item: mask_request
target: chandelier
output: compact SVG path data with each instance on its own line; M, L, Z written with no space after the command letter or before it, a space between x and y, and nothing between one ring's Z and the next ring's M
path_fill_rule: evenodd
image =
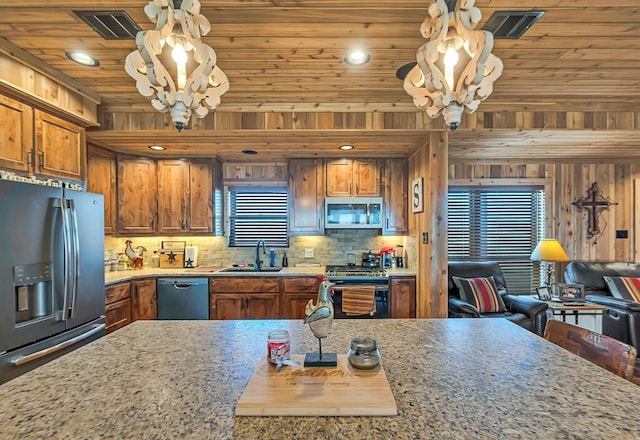
M463 110L470 114L476 111L480 102L486 99L493 91L493 83L502 73L503 65L500 59L491 53L493 46L493 36L489 31L473 30L481 18L481 11L474 6L475 0L437 0L428 7L428 15L421 25L421 34L429 41L417 50L417 63L404 78L404 90L413 97L414 104L419 108L425 110L429 117L435 118L443 114L446 125L451 131L457 129L460 123ZM448 10L454 2L456 6L452 12Z
M200 119L219 105L221 96L229 89L228 79L222 70L215 65L217 60L215 51L200 39L212 29L210 23L206 17L200 14L200 0L155 0L149 2L144 10L150 21L156 24L155 30L139 31L136 37L137 49L126 56L125 71L136 80L136 86L140 94L149 99L156 110L163 112L171 112L172 119L179 133L187 126L192 112ZM169 69L163 65L163 61L171 63L175 78L169 73Z

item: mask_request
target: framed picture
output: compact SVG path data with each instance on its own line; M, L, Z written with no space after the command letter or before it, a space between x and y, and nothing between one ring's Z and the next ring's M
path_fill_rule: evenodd
M412 213L416 213L423 212L424 207L423 206L423 178L419 177L412 182L411 193L411 197Z
M578 284L573 284L557 283L556 286L556 291L560 301L585 301L584 285Z
M547 286L542 286L544 287L540 287L536 288L537 294L539 299L545 301L551 300L552 297L550 288Z

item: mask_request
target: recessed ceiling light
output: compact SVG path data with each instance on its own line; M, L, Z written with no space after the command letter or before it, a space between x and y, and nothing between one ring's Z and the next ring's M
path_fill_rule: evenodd
M248 155L253 155L257 154L257 151L248 149L244 149L246 150L242 150L242 153Z
M166 149L166 147L158 145L153 145L149 146L150 149L158 151L161 151Z
M338 148L341 150L350 150L354 149L354 146L352 145L343 145Z
M355 50L346 54L344 58L345 63L352 65L363 65L369 62L370 58L369 54L361 50Z
M98 60L86 53L78 51L66 51L65 54L69 59L79 64L92 67L96 67L100 64Z

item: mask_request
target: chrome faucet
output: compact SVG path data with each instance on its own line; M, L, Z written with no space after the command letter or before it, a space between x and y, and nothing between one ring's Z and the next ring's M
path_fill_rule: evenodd
M266 256L266 246L264 240L258 240L256 246L256 259L254 265L254 270L258 270L257 271L261 270L261 266L262 262L259 254L260 246L262 246L264 256L265 254Z

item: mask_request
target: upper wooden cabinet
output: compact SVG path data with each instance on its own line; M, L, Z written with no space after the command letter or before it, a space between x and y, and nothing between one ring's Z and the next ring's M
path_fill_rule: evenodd
M328 160L326 167L327 196L380 196L380 168L377 160L357 159L359 160L339 159Z
M8 97L0 95L0 167L37 176L59 178L78 181L84 181L86 177L86 155L85 132L83 128L59 118L33 108L28 105Z
M295 159L289 161L289 229L290 235L324 235L323 207L325 187L324 180L324 163L322 159Z
M384 209L383 227L382 233L388 235L395 235L406 234L408 231L408 180L407 161L403 159L386 159L384 165L383 189Z
M158 165L158 232L170 234L185 233L205 233L213 231L213 171L211 163L190 162L183 160L159 160Z
M116 161L114 153L93 146L89 146L88 151L87 182L87 191L104 195L104 216L105 234L112 234L115 232L116 216Z
M139 235L156 233L157 205L157 187L156 164L153 159L134 157L119 157L117 169L117 192L118 196L117 203L117 234L132 235Z
M35 173L41 175L81 181L86 179L86 154L85 129L57 117L48 114L39 110L34 110L35 128Z
M25 104L7 97L0 95L0 167L18 171L28 172L30 169L29 157L33 146L33 111L31 107Z

